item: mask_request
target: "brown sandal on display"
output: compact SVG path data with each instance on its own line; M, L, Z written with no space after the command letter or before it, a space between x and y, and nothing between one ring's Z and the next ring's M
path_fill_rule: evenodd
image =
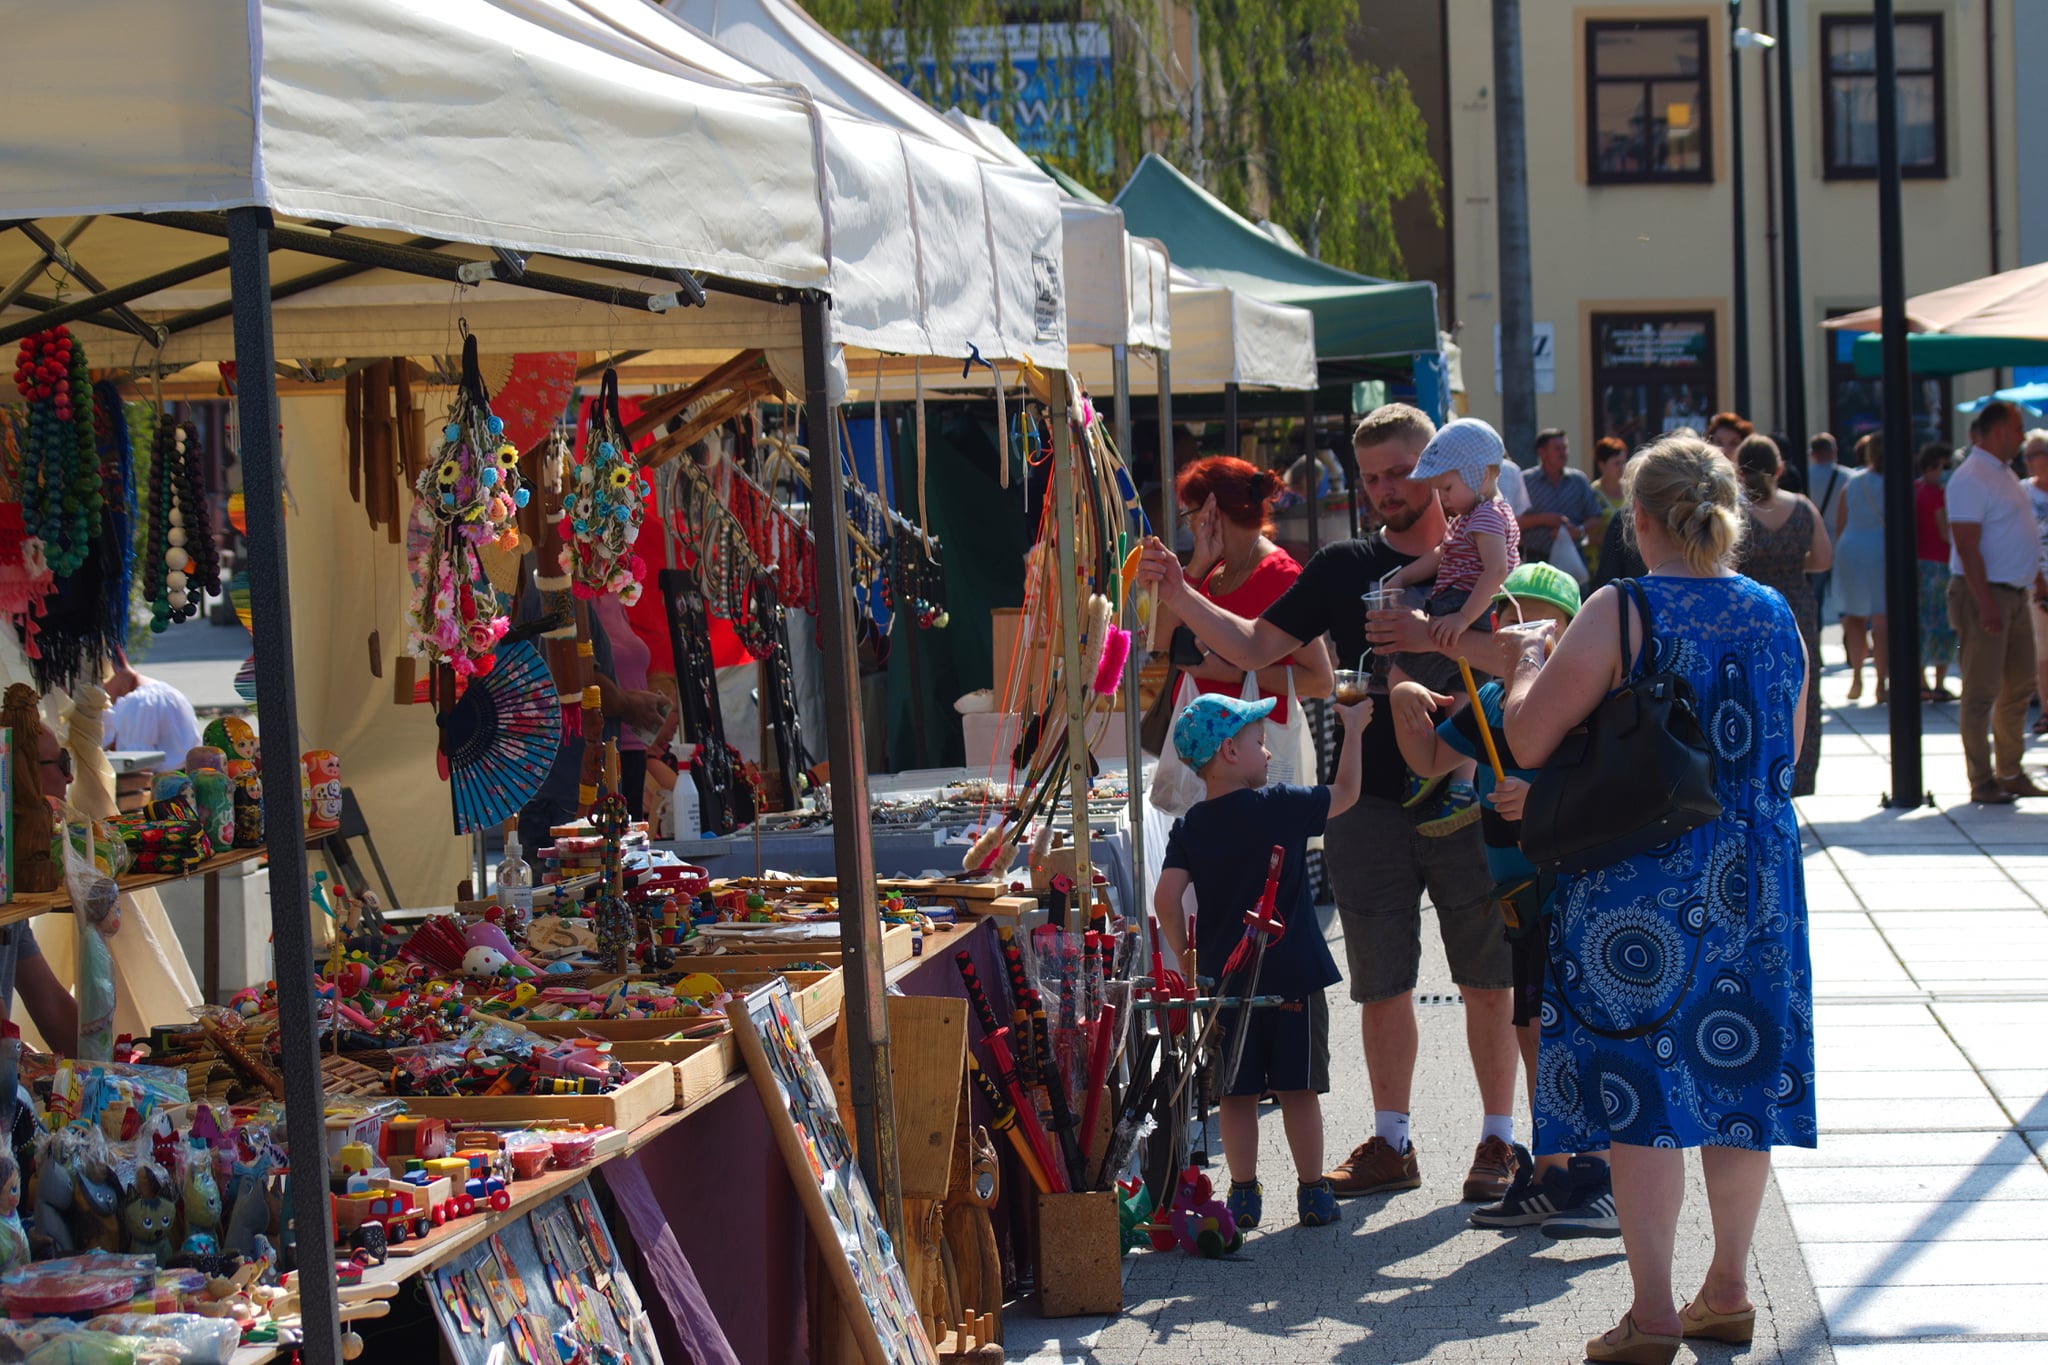
M1614 1362L1620 1365L1671 1365L1682 1343L1681 1336L1646 1333L1636 1327L1631 1311L1613 1331L1619 1333L1619 1340L1611 1340L1605 1335L1589 1339L1585 1349L1585 1359L1594 1362Z
M1753 1306L1734 1312L1717 1312L1708 1307L1703 1296L1682 1308L1680 1316L1682 1336L1687 1339L1705 1339L1739 1345L1749 1345L1754 1334L1755 1311Z

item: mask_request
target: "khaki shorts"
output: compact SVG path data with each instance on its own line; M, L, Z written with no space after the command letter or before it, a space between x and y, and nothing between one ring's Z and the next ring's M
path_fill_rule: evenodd
M1335 891L1344 936L1350 997L1355 1003L1371 1003L1411 992L1417 983L1421 950L1421 904L1424 892L1433 906L1454 983L1466 989L1507 990L1514 985L1513 968L1477 823L1441 839L1421 836L1405 808L1381 799L1362 796L1355 807L1327 823L1324 854Z
M2039 604L2034 604L2032 621L2033 627L2034 654L2037 664L2048 663L2048 609Z

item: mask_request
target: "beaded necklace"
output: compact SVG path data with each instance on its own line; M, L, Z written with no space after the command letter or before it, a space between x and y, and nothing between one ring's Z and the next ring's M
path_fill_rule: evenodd
M149 461L142 591L151 612L151 631L157 634L198 614L207 594L221 591L219 554L210 527L209 509L198 474L199 432L193 424L172 422L167 416L154 422L154 450Z
M26 336L20 344L15 375L16 388L28 402L28 426L22 445L22 469L19 489L27 531L43 541L45 558L57 578L69 577L84 564L101 517L102 493L90 382L85 353L64 326Z

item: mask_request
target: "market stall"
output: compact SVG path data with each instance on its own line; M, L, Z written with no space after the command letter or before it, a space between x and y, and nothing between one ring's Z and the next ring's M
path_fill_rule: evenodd
M442 322L425 350L447 352L447 286L516 279L519 288L589 303L600 316L668 314L711 291L768 316L804 315L782 335L810 342L805 390L826 408L821 293L827 282L809 116L787 97L695 88L560 40L488 4L452 4L429 11L369 1L344 6L270 3L197 15L123 3L47 16L15 31L40 60L9 85L8 217L9 339L44 337L41 364L84 370L86 352L155 351L155 367L234 356L249 544L250 606L266 743L293 774L299 738L277 433L272 265L280 267L279 293L305 293L381 270L441 279ZM268 846L278 961L279 1087L294 1160L290 1222L300 1230L331 1226L320 1068L311 1063L318 1034L303 829L276 819ZM207 54L110 91L71 67L83 57L56 25L81 18L156 50ZM299 1276L294 1305L313 1359L338 1357L336 1284L324 1271ZM634 143L657 127L694 169L686 186ZM226 272L231 298L187 308L163 293ZM433 83L385 79L411 54L430 54ZM172 611L185 609L187 559L169 552ZM331 331L290 354L310 358L352 353ZM297 1239L302 1268L325 1267L311 1236ZM36 292L47 268L69 297ZM163 1196L135 1186L146 1220ZM338 114L360 140L332 141ZM371 355L405 344L381 332ZM52 540L52 568L74 567ZM647 1093L670 1104L674 1085Z

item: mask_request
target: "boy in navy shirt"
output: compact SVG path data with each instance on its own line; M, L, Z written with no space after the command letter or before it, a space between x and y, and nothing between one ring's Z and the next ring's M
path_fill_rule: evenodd
M1346 730L1335 783L1324 788L1266 784L1269 758L1262 727L1274 701L1245 702L1222 694L1203 694L1174 723L1176 753L1205 783L1207 795L1172 826L1154 901L1162 932L1189 980L1219 976L1262 894L1272 847L1285 850L1274 910L1286 930L1267 946L1252 993L1285 997L1281 1006L1226 1011L1223 1026L1248 1030L1236 1075L1226 1078L1219 1107L1221 1132L1232 1180L1226 1203L1241 1226L1256 1226L1262 1213L1262 1190L1256 1176L1258 1098L1269 1090L1277 1095L1299 1182L1297 1207L1303 1225L1323 1225L1338 1219L1336 1198L1323 1172L1323 1131L1319 1095L1329 1089L1328 1018L1323 989L1341 979L1318 923L1304 872L1307 841L1323 832L1325 821L1355 805L1360 787L1360 737L1372 714L1372 701L1336 708ZM1189 945L1183 896L1191 884L1197 900L1195 944Z

